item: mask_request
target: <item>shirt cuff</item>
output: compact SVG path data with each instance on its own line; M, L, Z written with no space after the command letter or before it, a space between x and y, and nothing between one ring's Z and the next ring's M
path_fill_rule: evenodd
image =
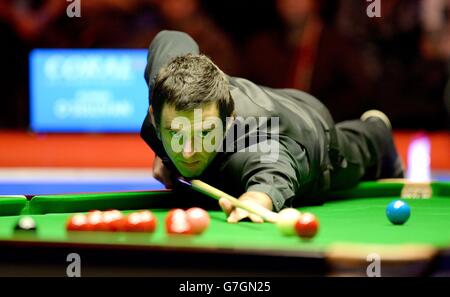
M262 192L266 194L271 198L275 211L278 212L282 209L285 203L286 199L278 189L270 185L262 184L256 184L247 188L247 191Z

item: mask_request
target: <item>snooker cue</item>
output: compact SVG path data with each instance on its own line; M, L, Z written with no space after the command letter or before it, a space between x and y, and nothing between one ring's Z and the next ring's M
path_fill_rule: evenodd
M188 185L193 188L193 189L217 200L224 198L228 200L235 207L237 207L259 216L264 220L272 223L276 223L278 216L278 214L269 210L264 207L257 204L253 205L248 205L242 202L236 198L208 184L199 180L193 179L195 180L188 181L181 179L177 179L182 183Z

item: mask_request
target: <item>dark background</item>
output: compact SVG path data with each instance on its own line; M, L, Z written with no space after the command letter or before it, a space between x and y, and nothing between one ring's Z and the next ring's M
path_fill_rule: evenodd
M449 130L450 1L412 0L381 0L381 18L369 18L365 12L370 2L354 0L319 1L315 0L221 0L209 1L187 0L81 0L81 18L69 18L65 12L70 2L59 0L0 0L0 35L2 40L0 48L0 79L2 91L2 106L0 110L0 129L27 129L29 124L28 103L28 54L32 48L146 48L156 33L163 29L186 31L198 42L202 51L209 56L228 74L248 78L260 84L275 87L288 87L301 89L315 95L328 106L336 121L340 121L357 117L367 109L379 108L391 118L395 129Z

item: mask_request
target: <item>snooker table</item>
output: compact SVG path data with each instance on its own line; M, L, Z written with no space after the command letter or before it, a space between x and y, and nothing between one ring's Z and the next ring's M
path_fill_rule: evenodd
M93 193L78 194L0 197L0 276L66 276L67 254L78 253L81 257L81 276L331 276L340 275L365 276L374 254L379 256L381 276L393 276L450 275L450 182L430 182L431 197L418 199L405 199L411 208L411 218L403 225L391 225L385 214L385 209L389 202L399 198L406 185L403 181L383 182L363 182L348 190L328 193L324 204L299 207L300 211L310 211L318 217L320 224L319 233L311 240L283 236L272 223L257 224L248 222L228 224L225 216L217 207L217 202L209 197L184 189L136 192ZM150 209L158 219L157 230L153 233L66 231L65 224L70 215L77 212L86 212L93 209L118 209L126 213L140 209ZM164 226L164 217L172 207L187 208L191 206L199 206L208 210L211 220L209 228L201 235L167 235ZM37 224L37 231L15 231L14 227L19 217L24 214L33 216Z

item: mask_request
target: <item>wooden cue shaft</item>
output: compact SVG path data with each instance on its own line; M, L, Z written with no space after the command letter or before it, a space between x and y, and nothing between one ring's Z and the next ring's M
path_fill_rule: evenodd
M199 180L191 180L191 184L194 189L207 195L213 198L218 200L221 198L225 198L232 203L233 206L243 209L253 214L257 215L261 217L266 221L274 223L277 222L278 214L269 210L262 206L256 205L252 205L250 206L242 202L236 198L214 187L213 187L206 183Z

